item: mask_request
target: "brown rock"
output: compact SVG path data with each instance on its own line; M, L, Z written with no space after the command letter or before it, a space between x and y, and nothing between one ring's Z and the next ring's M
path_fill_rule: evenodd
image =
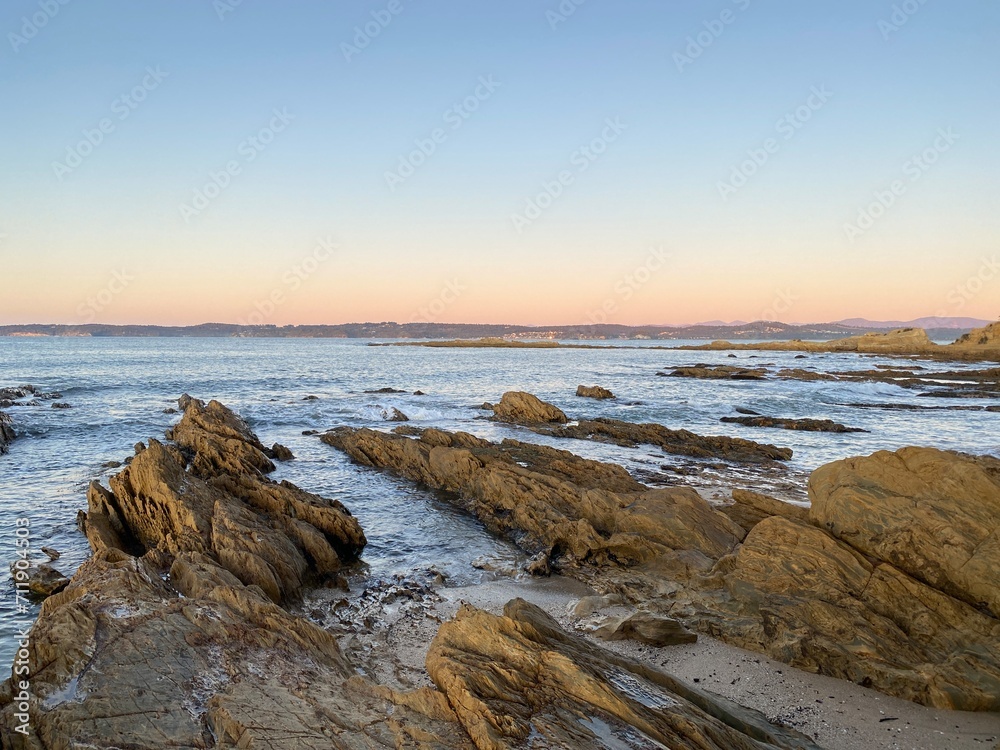
M744 368L726 365L711 366L703 364L699 364L692 366L674 368L668 376L702 379L745 380L762 380L766 378L767 372L766 368Z
M673 645L693 643L697 641L697 635L687 630L677 620L651 612L638 611L622 617L606 617L593 631L594 635L605 640L633 640L659 647Z
M0 455L7 453L9 445L17 436L12 427L12 421L6 413L0 412Z
M975 458L929 448L905 448L894 453L882 451L865 458L854 458L829 464L815 471L809 481L812 521L859 551L887 562L923 582L996 617L1000 616L1000 523L1000 460L987 457Z
M562 631L556 622L538 608L519 599L508 603L501 618L465 605L453 621L443 624L427 655L427 667L434 682L445 695L477 748L495 750L540 745L585 750L615 747L660 747L706 750L761 750L765 748L817 748L805 735L769 724L762 715L689 687L659 671L591 645Z
M455 493L455 501L472 512L492 531L514 540L529 553L545 552L565 564L576 562L623 565L646 561L674 549L694 549L713 559L726 554L745 535L742 529L710 506L692 488L647 489L618 466L587 460L565 451L508 440L499 445L462 433L424 430L418 439L365 429L340 428L324 434L321 440L343 451L363 465L384 468L425 485Z
M612 419L601 418L594 420L581 420L573 425L535 428L540 433L562 438L585 439L612 443L627 447L634 447L641 444L655 445L667 453L702 458L718 458L734 462L757 463L789 460L792 456L792 449L742 439L722 436L701 436L686 430L674 430L655 423L636 424Z
M752 427L785 429L803 431L841 433L868 432L866 429L852 428L828 419L821 419L802 418L798 419L774 417L762 415L754 416L724 417L719 420L725 423L734 423Z
M44 599L57 593L62 590L70 583L70 579L47 563L22 569L17 568L15 564L11 564L11 575L15 582L26 582L30 596L36 599Z
M541 400L529 393L512 391L504 394L499 404L493 406L494 415L493 419L497 421L526 425L549 423L557 423L564 424L569 421L566 415L558 408Z
M579 385L576 394L577 396L601 400L611 399L615 398L614 394L609 390L600 386L589 386Z
M763 494L740 489L732 490L733 504L722 506L720 510L749 532L760 521L773 516L779 516L807 524L809 512L807 508L790 504Z

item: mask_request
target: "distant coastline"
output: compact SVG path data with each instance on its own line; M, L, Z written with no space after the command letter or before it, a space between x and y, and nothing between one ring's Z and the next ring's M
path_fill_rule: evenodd
M851 325L837 322L799 325L771 321L731 324L699 324L686 326L652 325L633 326L609 324L554 326L527 326L496 324L410 323L391 322L285 326L266 325L254 326L221 323L181 326L86 324L77 325L32 324L0 326L0 337L134 337L183 338L198 337L387 339L412 339L437 340L494 338L515 341L700 340L786 340L795 339L820 341L875 332L887 332L900 327L895 320L885 325L854 319ZM961 319L920 319L931 340L952 341L973 329L989 322Z

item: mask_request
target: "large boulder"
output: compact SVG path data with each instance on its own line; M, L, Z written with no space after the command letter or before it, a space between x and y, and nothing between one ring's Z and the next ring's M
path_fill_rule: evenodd
M857 550L891 564L919 580L996 617L1000 616L1000 477L1000 460L987 457L976 458L930 448L905 448L894 453L882 451L866 457L833 462L815 471L809 481L812 521Z
M493 407L494 415L493 420L524 425L551 423L565 424L569 421L565 413L553 405L543 401L529 393L512 391L504 394L499 404Z
M579 397L591 398L598 400L605 400L615 398L613 392L601 386L591 386L579 385L576 394Z

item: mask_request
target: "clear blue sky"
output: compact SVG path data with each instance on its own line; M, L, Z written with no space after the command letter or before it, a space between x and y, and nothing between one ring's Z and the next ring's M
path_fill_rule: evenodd
M893 29L893 2L741 0L678 2L586 0L560 22L556 0L368 1L158 0L7 0L0 11L0 87L5 115L0 125L0 257L18 283L0 299L0 322L233 322L265 307L261 318L274 323L430 318L434 320L582 323L606 306L610 321L634 323L773 317L789 320L1000 314L1000 271L990 276L990 258L1000 250L1000 3L984 0L896 3L916 11ZM182 208L232 160L240 169L221 194L195 213ZM112 124L101 143L69 172L56 166L106 117ZM440 127L436 151L399 182L386 175ZM565 170L572 179L535 219L526 206ZM904 188L868 227L858 215L896 180ZM373 14L392 19L364 49L344 54ZM275 109L293 117L262 150L245 140L274 124ZM767 159L733 191L724 188L751 150ZM327 235L339 245L302 273L295 271ZM478 91L477 109L459 122L446 112ZM677 61L700 34L711 42L690 64ZM779 127L779 119L801 107L809 120ZM929 149L935 162L915 170L910 157ZM591 161L578 150L596 139L603 152ZM133 109L119 97L146 85ZM651 262L651 248L666 248L666 262ZM942 141L938 131L950 128L958 140ZM277 291L280 303L258 305Z

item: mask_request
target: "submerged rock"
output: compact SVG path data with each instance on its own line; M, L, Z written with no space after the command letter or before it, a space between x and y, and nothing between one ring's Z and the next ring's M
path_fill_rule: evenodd
M686 430L674 430L655 423L638 424L605 418L599 418L594 420L581 420L574 424L561 427L550 427L538 431L560 438L586 439L612 443L626 447L634 447L643 444L655 445L667 453L702 458L717 458L735 462L754 463L789 460L794 452L790 449L743 439L723 436L701 436Z
M612 399L616 396L609 390L600 386L589 386L579 385L576 394L577 396L601 400Z
M523 425L531 425L547 423L557 423L564 424L569 421L565 413L556 407L541 400L529 393L521 392L507 392L503 396L499 404L490 406L494 412L493 420Z
M868 432L860 428L852 428L828 419L820 419L802 418L798 419L774 417L762 415L754 416L728 417L721 418L721 422L740 424L745 426L756 427L818 432L845 433Z
M702 364L691 366L674 368L668 376L704 379L743 380L764 380L768 374L766 368L744 368L726 365L719 365L713 366Z

